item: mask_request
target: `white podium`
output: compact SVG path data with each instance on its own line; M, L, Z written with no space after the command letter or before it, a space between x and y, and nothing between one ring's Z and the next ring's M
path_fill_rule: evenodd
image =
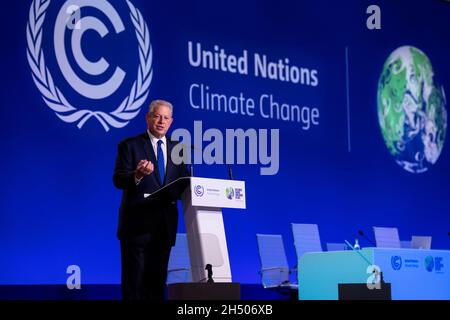
M213 278L214 282L232 282L232 276L222 214L222 208L246 209L245 181L228 180L194 177L182 177L153 193L151 197L171 200L182 199L191 266L193 283L204 282L209 278L205 268L208 263L212 266Z
M222 213L222 208L246 209L245 192L245 181L213 179L194 177L190 177L190 183L182 195L185 223L189 249L193 282L200 282L207 279L207 272L204 267L208 264L212 265L213 277L214 282L232 282L232 275L230 265Z

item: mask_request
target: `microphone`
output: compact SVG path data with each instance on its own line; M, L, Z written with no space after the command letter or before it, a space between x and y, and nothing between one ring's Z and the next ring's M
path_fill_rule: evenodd
M365 257L364 257L360 251L361 250L357 250L346 240L344 240L348 247L350 247L353 251L357 252L357 253L368 265L369 266L374 265Z
M359 255L368 265L369 266L373 266L373 263L370 262L360 251L361 250L357 250L346 240L344 240L348 247L349 247ZM381 284L383 284L385 283L382 271L379 272L380 280L380 287L381 289ZM377 273L375 269L373 269L373 273ZM361 231L362 235L365 234L360 230L358 231Z
M232 169L230 165L228 163L228 168L229 180L233 180Z
M363 237L375 247L377 247L375 243L370 239L366 236L362 230L358 230L358 234Z

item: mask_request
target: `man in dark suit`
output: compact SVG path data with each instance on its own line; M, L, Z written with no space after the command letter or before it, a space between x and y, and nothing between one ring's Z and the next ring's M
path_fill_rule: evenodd
M166 134L172 123L173 106L169 102L162 100L156 100L151 103L146 118L148 131L135 137L129 138L119 143L113 179L114 185L123 191L122 199L119 211L118 237L120 241L122 270L122 294L124 300L163 300L167 271L168 262L171 248L175 243L178 221L177 203L154 199L145 198L143 194L149 194L180 177L188 175L186 165L175 165L170 156L174 143L167 138Z

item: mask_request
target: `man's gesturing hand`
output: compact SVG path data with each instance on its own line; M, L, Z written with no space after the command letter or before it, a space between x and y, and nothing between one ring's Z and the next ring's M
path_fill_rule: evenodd
M141 180L144 176L150 175L154 170L154 166L152 162L150 161L144 160L140 160L136 168L135 173L135 177L137 180Z

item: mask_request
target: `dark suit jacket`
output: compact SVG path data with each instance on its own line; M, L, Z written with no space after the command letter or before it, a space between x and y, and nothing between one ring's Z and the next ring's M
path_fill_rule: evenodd
M176 202L164 202L160 200L144 199L144 193L152 193L162 187L158 172L158 166L151 142L147 132L135 137L129 138L119 143L113 179L114 185L118 188L123 190L122 198L119 213L119 221L117 235L119 239L130 239L139 236L150 236L156 232L166 235L169 244L174 245L176 236L178 221L178 212ZM164 184L170 183L180 177L188 175L186 164L176 165L172 162L170 155L175 143L171 141L166 136L167 142L167 153L168 159ZM144 159L151 161L154 165L154 171L149 176L145 176L137 186L133 175L139 161Z

